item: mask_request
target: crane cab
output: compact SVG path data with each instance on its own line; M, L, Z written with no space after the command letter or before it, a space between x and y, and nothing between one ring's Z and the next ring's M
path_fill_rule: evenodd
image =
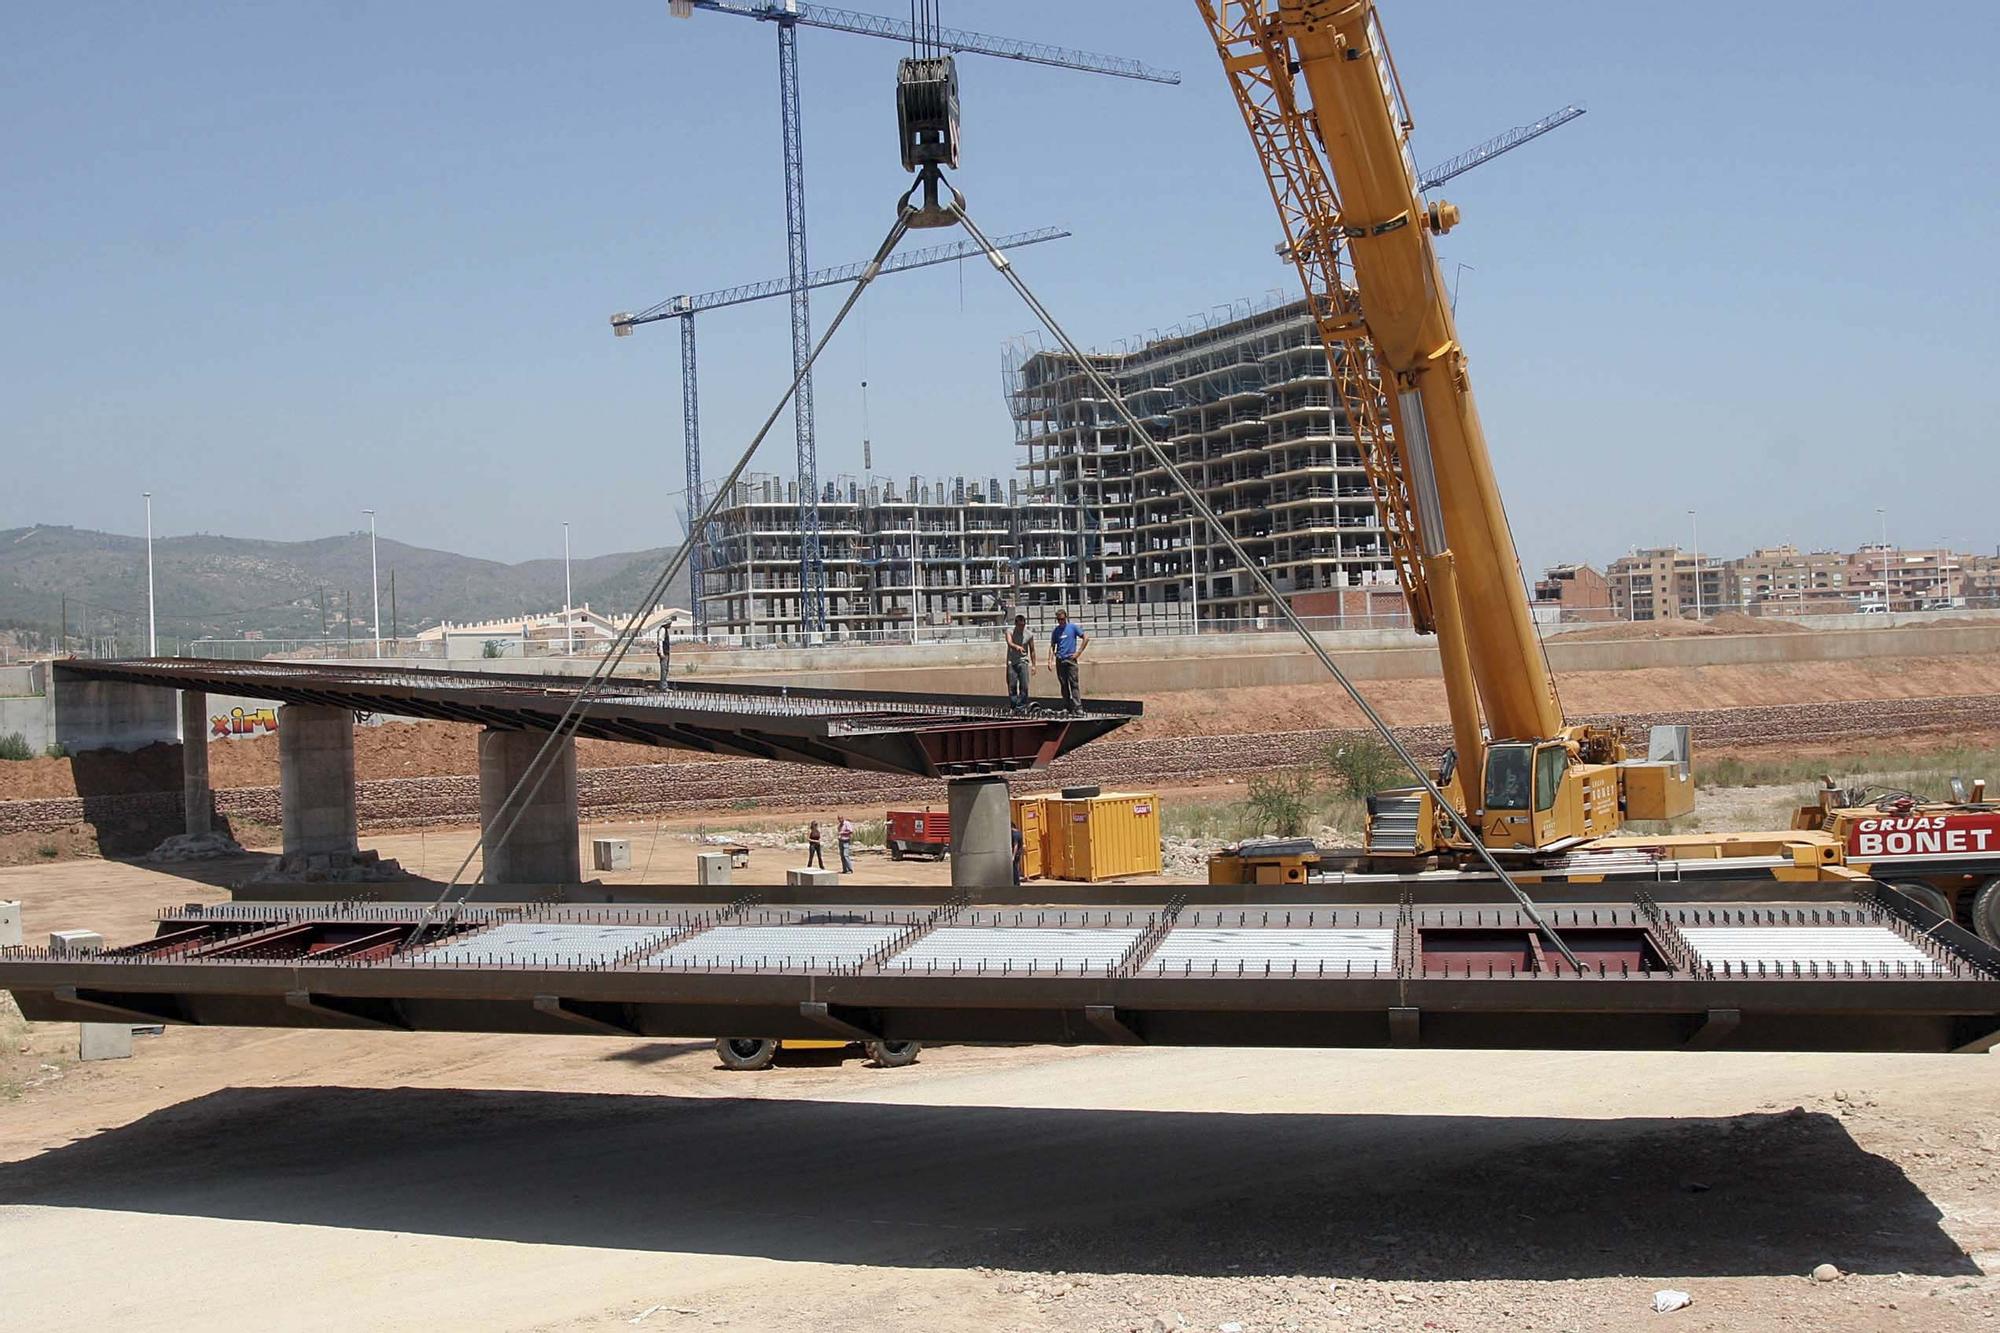
M1488 745L1485 768L1483 833L1486 845L1497 850L1536 850L1616 833L1620 826L1619 776L1615 765L1580 762L1566 740L1535 742L1501 742Z

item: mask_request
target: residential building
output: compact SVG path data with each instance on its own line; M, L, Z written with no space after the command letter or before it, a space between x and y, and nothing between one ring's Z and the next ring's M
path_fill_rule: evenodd
M1533 589L1533 611L1539 624L1562 624L1612 620L1616 617L1609 583L1605 576L1588 564L1563 564L1549 567Z
M1733 605L1734 599L1726 592L1726 565L1703 554L1672 547L1640 548L1610 563L1604 573L1616 619L1647 621L1696 617Z
M1851 555L1830 551L1801 552L1796 546L1785 544L1754 549L1749 555L1727 562L1728 601L1741 610L1770 615L1810 615L1851 610L1855 594L1850 577Z

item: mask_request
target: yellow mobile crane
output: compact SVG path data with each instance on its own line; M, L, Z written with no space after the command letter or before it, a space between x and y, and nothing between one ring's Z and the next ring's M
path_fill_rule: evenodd
M1411 119L1371 0L1198 0L1262 163L1330 363L1334 383L1378 504L1394 567L1418 631L1437 635L1454 741L1437 783L1490 850L1517 852L1560 850L1617 832L1626 819L1665 819L1693 808L1684 744L1664 738L1668 752L1636 760L1620 730L1567 723L1534 626L1434 245L1460 218L1455 205L1424 199L1409 145ZM1462 839L1426 789L1415 788L1372 803L1368 847L1377 855L1423 856Z

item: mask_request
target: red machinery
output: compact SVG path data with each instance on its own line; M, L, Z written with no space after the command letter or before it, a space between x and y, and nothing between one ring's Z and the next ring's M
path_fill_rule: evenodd
M908 856L926 856L942 860L950 850L949 815L944 812L936 812L926 807L922 810L892 810L887 812L886 846L891 859L900 860Z

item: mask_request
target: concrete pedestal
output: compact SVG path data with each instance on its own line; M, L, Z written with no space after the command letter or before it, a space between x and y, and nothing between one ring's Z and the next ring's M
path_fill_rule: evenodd
M198 836L211 833L213 825L213 804L209 778L207 696L204 692L185 690L181 692L180 706L185 833Z
M574 739L559 742L537 789L510 803L508 799L548 737L543 733L489 728L482 732L479 743L480 798L485 884L573 884L580 881L580 840ZM503 841L500 834L512 822L512 830Z
M703 886L731 884L732 858L728 852L703 852L696 855L696 884Z
M592 839L592 869L603 871L618 871L630 869L632 865L631 843L629 839L604 837Z
M830 888L837 887L840 881L839 872L815 867L795 867L786 869L786 882L788 886L797 886L821 888Z
M129 1058L132 1053L132 1029L130 1024L85 1022L79 1025L79 1059L84 1061ZM71 956L101 953L105 944L101 933L85 930L52 931L49 937L49 948L52 953Z
M950 780L947 787L951 842L950 859L951 884L957 888L998 888L1012 885L1011 812L1008 783L1001 777L971 777Z
M283 705L278 711L283 842L280 870L342 869L353 863L358 852L354 744L354 716L349 710L307 705Z
M0 900L0 947L13 947L23 944L21 904L18 900Z

